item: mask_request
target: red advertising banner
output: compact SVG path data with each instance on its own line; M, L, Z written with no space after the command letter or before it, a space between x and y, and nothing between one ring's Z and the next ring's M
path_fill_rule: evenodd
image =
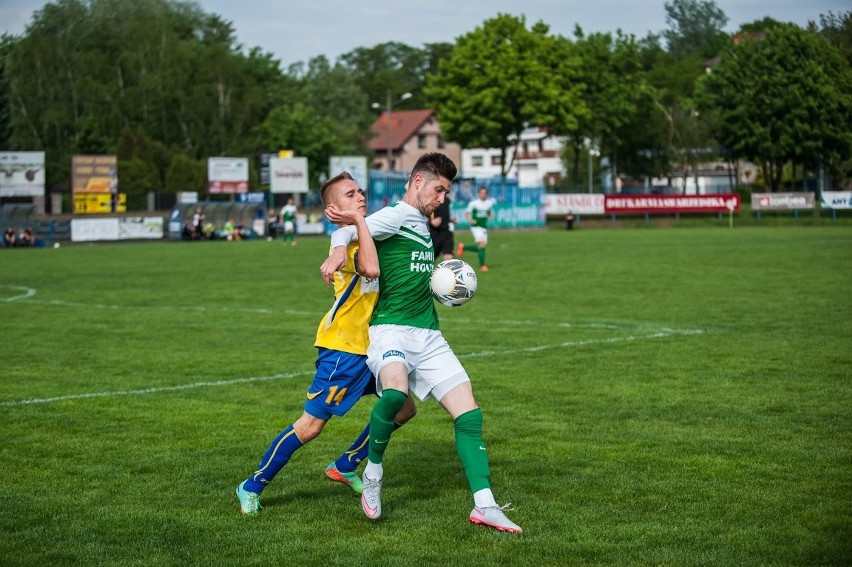
M678 213L704 213L738 211L740 207L740 198L738 194L715 194L711 195L605 195L605 214L612 214Z

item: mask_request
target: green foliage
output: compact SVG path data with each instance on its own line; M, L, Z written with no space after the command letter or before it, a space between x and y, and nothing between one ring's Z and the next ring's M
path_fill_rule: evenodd
M745 40L725 53L720 62L701 82L700 102L702 106L714 113L713 133L732 158L747 159L764 165L764 176L771 190L779 188L784 163L790 161L812 168L823 165L836 172L852 151L852 70L840 52L823 39L794 25L782 25L769 30L763 39Z
M826 14L821 15L819 23L818 33L824 37L844 54L848 62L852 67L852 10L836 14L830 11ZM812 25L808 27L812 31L817 31L816 26Z
M466 147L503 148L502 166L504 175L510 166L505 158L507 146L520 138L520 134L527 125L547 126L553 134L564 134L576 130L579 116L586 112L580 94L583 88L578 79L579 62L566 39L548 35L548 27L540 22L528 30L524 18L501 14L459 38L449 58L440 62L438 73L429 76L425 93L439 117L444 138Z
M68 162L73 153L115 153L119 134L125 127L140 128L147 138L167 147L177 147L195 159L242 149L236 141L264 117L271 104L265 94L280 78L277 62L253 49L247 56L238 53L231 24L202 12L196 4L165 0L100 0L89 2L62 0L36 12L26 34L15 42L8 54L6 73L12 107L10 143L15 147L48 151L48 184L56 182L54 163ZM152 162L162 182L167 164Z
M170 191L195 191L202 193L206 191L207 185L207 166L206 161L193 159L181 153L177 153L170 161L166 176L165 188Z
M728 36L722 31L728 22L728 18L713 0L673 0L665 2L667 30L662 33L667 41L669 53L677 59L691 55L698 55L704 58L709 58L718 54L728 42Z
M521 538L472 526L465 517L473 504L453 446L452 421L434 401L420 403L416 419L395 433L385 458L384 518L376 524L365 519L353 492L324 478L323 468L360 433L374 402L364 398L345 418L333 418L320 437L299 451L265 491L259 517L241 517L232 490L256 466L272 438L303 411L304 393L314 371L316 324L333 301L316 270L329 245L326 238L303 238L295 249L274 241L68 245L58 249L13 249L0 253L0 315L7 333L0 345L0 426L4 435L0 459L0 563L18 566L376 565L394 567L498 564L505 567L585 565L849 565L852 417L850 294L852 231L844 227L492 232L489 245L490 273L481 274L476 298L460 309L440 309L442 330L470 375L483 418L495 496L526 531Z

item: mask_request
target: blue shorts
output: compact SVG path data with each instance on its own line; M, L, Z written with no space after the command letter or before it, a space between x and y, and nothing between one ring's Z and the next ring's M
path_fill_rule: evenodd
M307 413L319 419L329 420L332 415L342 416L363 396L377 393L374 376L367 366L366 355L359 355L318 347L317 369L313 381L307 391L307 399L304 409Z

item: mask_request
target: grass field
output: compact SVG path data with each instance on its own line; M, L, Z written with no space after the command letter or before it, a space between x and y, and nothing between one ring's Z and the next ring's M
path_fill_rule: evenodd
M362 429L373 402L367 398L344 418L334 419L321 437L300 451L264 493L264 509L257 518L240 515L232 490L255 467L273 436L300 414L315 356L313 334L332 297L318 275L327 240L305 238L294 248L267 241L76 245L58 249L0 250L0 373L0 565L213 565L552 566L575 565L849 565L852 555L852 227L834 227L494 232L488 252L491 273L481 274L478 295L462 309L441 309L443 331L471 375L484 416L495 495L526 532L521 538L468 524L472 502L454 450L451 419L434 403L420 404L418 418L397 433L385 459L384 519L374 524L363 517L356 495L324 478L323 469Z

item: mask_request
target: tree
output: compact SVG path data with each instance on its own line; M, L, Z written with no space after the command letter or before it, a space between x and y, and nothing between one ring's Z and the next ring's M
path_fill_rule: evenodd
M59 0L36 11L26 33L4 51L3 79L9 87L5 92L9 110L9 143L18 148L45 150L49 187L63 180L72 153L114 153L118 145L120 132L129 126L135 133L139 127L148 139L170 149L178 148L194 159L253 150L252 129L277 105L283 79L277 60L255 48L244 54L234 35L233 25L217 16L203 13L196 3L171 0ZM153 162L162 184L168 164Z
M722 31L727 24L728 18L713 0L673 0L665 2L667 30L662 33L668 44L668 50L676 59L694 54L699 55L704 58L709 58L718 54L728 41L727 35Z
M634 175L640 175L642 160L634 159L630 156L648 155L649 146L656 147L649 139L643 139L644 135L656 129L647 124L660 118L658 110L644 100L649 90L644 78L638 44L633 36L625 35L619 31L614 35L607 33L594 33L586 36L581 28L576 27L574 49L580 61L580 73L577 80L585 86L581 96L587 112L580 115L578 129L568 139L571 150L567 153L573 161L572 167L568 167L569 172L573 172L574 185L580 185L581 157L597 151L609 157L614 168L622 168ZM646 110L643 114L638 114L640 106Z
M852 150L852 71L846 58L825 39L791 24L785 24L767 31L764 39L747 39L724 54L720 62L699 84L700 105L715 114L714 135L733 158L751 160L762 165L764 178L773 192L780 187L784 163L790 162L814 169L823 165L836 174Z
M548 36L548 27L540 22L528 30L524 18L501 14L459 38L450 56L439 64L437 73L429 75L424 93L439 117L444 137L465 147L501 148L501 173L505 176L511 164L507 162L507 147L519 142L521 133L528 125L548 127L553 134L563 134L577 126L577 116L585 110L579 94L582 85L576 81L578 61L566 39Z

